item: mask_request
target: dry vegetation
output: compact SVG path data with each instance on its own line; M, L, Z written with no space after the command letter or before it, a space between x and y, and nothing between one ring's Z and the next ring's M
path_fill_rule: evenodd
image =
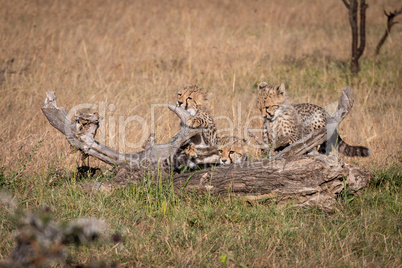
M196 83L214 94L211 104L211 111L214 116L227 116L233 119L235 127L260 114L256 107L256 83L263 81L271 83L286 83L289 94L295 103L310 102L325 106L337 101L343 88L350 84L356 101L351 113L342 124L340 132L345 141L354 145L364 145L371 149L373 155L366 159L347 159L373 170L387 167L392 163L401 164L402 124L402 75L402 23L396 25L384 46L377 65L374 59L374 49L385 28L386 20L382 10L399 8L399 0L369 1L367 13L367 37L366 50L361 59L361 71L359 77L351 79L348 72L351 40L347 11L341 1L314 0L310 1L289 0L285 1L151 1L0 1L0 163L4 172L21 170L24 174L46 174L49 168L76 169L79 157L71 151L63 136L50 125L39 109L48 89L57 92L59 106L63 106L68 110L81 103L92 103L95 111L105 106L103 126L98 133L99 140L122 153L140 151L142 130L135 120L126 126L126 139L122 140L121 121L133 116L143 117L151 126L151 105L174 102L177 90L187 83ZM345 248L345 259L340 260L330 254L333 248L322 248L311 240L312 245L299 244L304 253L294 259L292 253L283 260L274 253L266 265L297 264L318 266L325 265L367 265L369 261L348 257L353 250ZM166 263L175 264L175 260L184 266L205 264L205 259L191 247L212 247L204 255L213 258L211 264L216 265L218 260L212 249L216 244L203 243L203 238L197 236L188 252L178 251L166 258ZM155 113L157 142L164 142L179 130L177 119L167 108L157 108ZM148 230L147 223L157 228L168 228L161 233L167 237L178 236L187 241L181 234L174 234L181 226L164 217L164 211L161 220L128 221L138 225L138 230L129 235L140 235ZM142 261L145 257L139 253L151 244L133 245L135 256L123 250L129 260L128 265L140 264L157 265L161 263L155 260L149 263ZM219 216L210 226L226 220L226 213L201 207L196 216L208 218L214 213ZM233 236L254 238L256 233L236 227L241 219L235 220L231 218L229 223L234 229ZM243 255L255 259L247 264L253 266L264 265L260 260L270 255L268 248L263 255ZM180 214L191 213L192 200L187 206L182 205L169 209ZM267 243L273 243L288 233L267 238ZM299 217L297 211L282 215L292 220ZM217 120L218 128L228 128L229 124L223 120ZM313 258L314 252L321 249L325 251L317 260ZM41 201L27 201L26 205L41 206ZM81 211L92 212L90 205L82 205ZM11 250L9 245L3 247L0 257ZM273 207L265 214L274 217L277 213ZM74 217L76 213L58 215L64 219ZM259 127L261 122L255 119L250 127ZM102 210L94 213L106 217L110 216ZM309 230L314 232L321 227L313 224ZM128 191L121 193L122 198L134 194ZM271 224L281 224L282 219L275 218ZM89 260L82 252L77 252L82 260ZM67 196L65 201L67 205L75 197ZM291 235L299 227L289 226ZM249 247L258 249L260 245L250 243ZM398 266L400 259L387 264ZM258 206L250 214L264 209ZM401 251L396 244L395 257ZM333 223L322 220L324 227ZM139 146L127 146L127 141ZM102 164L91 160L93 166ZM47 187L44 179L40 187ZM230 217L235 217L237 212L231 212ZM216 239L227 239L216 234ZM368 239L369 245L377 241ZM165 238L157 236L160 243ZM123 209L118 213L129 213Z
M140 150L139 146L125 146L118 134L119 116L126 118L135 115L145 118L150 126L151 105L174 102L177 90L187 83L196 83L215 94L211 102L213 114L228 116L238 123L238 102L241 102L241 123L259 113L255 106L255 83L261 81L273 83L285 82L295 103L308 101L324 106L338 100L342 87L352 84L356 104L351 115L342 125L341 134L350 144L360 144L371 147L373 154L369 159L355 160L364 165L383 165L386 158L399 152L402 140L401 134L401 26L397 25L385 46L381 66L374 65L372 59L374 47L384 29L386 20L382 13L383 3L371 3L367 13L367 47L362 64L361 80L350 81L344 71L349 62L351 36L344 5L335 2L317 1L310 4L298 1L275 1L271 3L256 1L228 1L219 3L176 1L138 1L134 3L98 1L70 2L35 1L17 2L3 1L1 11L0 78L1 150L1 163L12 169L18 158L28 155L39 140L43 140L31 170L40 171L59 160L58 165L74 168L76 155L68 154L67 144L46 121L40 110L47 89L56 91L60 105L70 109L79 104L106 102L105 127L97 136L106 138L106 143L117 150L129 152ZM158 141L166 141L178 128L177 120L164 107L156 110L156 132ZM130 122L126 129L126 141L141 144L142 131L138 123ZM384 7L396 7L400 1L384 1ZM114 119L116 123L115 137L108 136ZM218 120L218 127L229 127L225 120ZM108 110L111 103L117 107L112 111Z

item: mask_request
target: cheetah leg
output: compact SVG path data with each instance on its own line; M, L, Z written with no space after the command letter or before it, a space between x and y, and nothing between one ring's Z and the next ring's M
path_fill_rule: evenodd
M201 128L206 127L202 119L198 118L199 117L191 116L193 117L189 117L186 122L186 125L191 128Z

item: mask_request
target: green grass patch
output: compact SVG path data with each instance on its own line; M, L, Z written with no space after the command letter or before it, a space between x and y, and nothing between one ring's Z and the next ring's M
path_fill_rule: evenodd
M88 263L92 260L104 260L130 266L221 266L262 267L278 265L291 266L365 266L372 263L382 267L397 267L402 264L401 249L402 205L400 200L401 184L401 168L396 164L386 170L374 171L369 187L358 195L342 194L334 212L330 214L316 209L303 209L280 205L270 201L260 202L247 202L231 196L224 198L211 195L199 195L195 193L176 193L169 183L162 185L151 181L105 193L85 194L80 185L86 182L97 180L110 180L112 176L96 175L81 178L74 172L68 172L56 183L50 180L54 174L52 170L41 175L23 177L24 183L13 179L14 173L7 174L1 173L2 182L24 211L36 211L46 206L51 207L51 214L55 221L64 222L80 217L95 217L107 222L111 233L120 233L123 239L118 245L111 242L68 247L68 260L69 264ZM1 245L0 253L3 259L10 253L14 246L13 233L17 227L15 217L5 206L0 206L1 219L0 232Z

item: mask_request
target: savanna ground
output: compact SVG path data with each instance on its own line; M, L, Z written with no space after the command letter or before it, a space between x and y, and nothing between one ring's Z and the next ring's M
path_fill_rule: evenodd
M402 155L401 115L402 69L402 24L395 25L376 63L373 55L374 49L385 28L383 9L392 10L401 7L398 0L368 1L366 50L360 61L361 69L358 77L351 78L348 71L351 41L351 35L346 9L341 1L316 0L312 1L174 1L0 1L0 145L0 186L13 196L21 209L31 212L50 205L55 220L62 222L79 217L96 217L107 222L111 231L122 233L123 240L119 244L107 243L68 248L69 264L86 263L95 258L128 266L301 266L342 266L398 267L402 265L401 169ZM47 90L56 91L58 104L70 111L74 106L89 102L92 109L100 111L104 118L97 136L101 142L121 152L138 152L143 140L153 129L159 143L166 141L179 130L178 119L164 107L157 107L152 115L152 105L174 102L177 90L189 83L195 83L212 93L211 110L220 129L233 127L225 118L231 118L237 135L238 127L250 123L249 127L259 128L261 121L249 119L259 115L256 105L256 83L266 81L273 84L284 82L294 103L309 102L326 106L338 101L342 88L351 85L355 103L352 111L340 127L340 135L350 144L368 146L373 154L365 159L345 159L349 162L366 167L373 174L369 186L360 196L343 193L334 212L330 214L314 209L302 210L267 202L245 202L232 197L226 198L175 193L170 185L147 184L89 196L83 193L80 183L107 180L113 176L102 163L90 158L89 165L103 167L103 173L92 176L77 174L77 166L83 165L78 155L72 152L64 137L50 126L40 109ZM14 247L15 222L5 206L0 208L0 259L6 258Z

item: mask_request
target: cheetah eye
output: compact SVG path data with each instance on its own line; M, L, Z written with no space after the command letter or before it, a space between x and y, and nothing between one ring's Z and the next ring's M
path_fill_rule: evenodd
M269 106L264 107L267 109L268 109L271 107Z
M229 154L234 154L235 152L234 151L230 151Z
M194 99L193 98L189 96L187 99L190 100Z
M218 150L219 154L222 154L223 152L223 150Z
M178 96L181 97L183 95L180 93L178 93Z

